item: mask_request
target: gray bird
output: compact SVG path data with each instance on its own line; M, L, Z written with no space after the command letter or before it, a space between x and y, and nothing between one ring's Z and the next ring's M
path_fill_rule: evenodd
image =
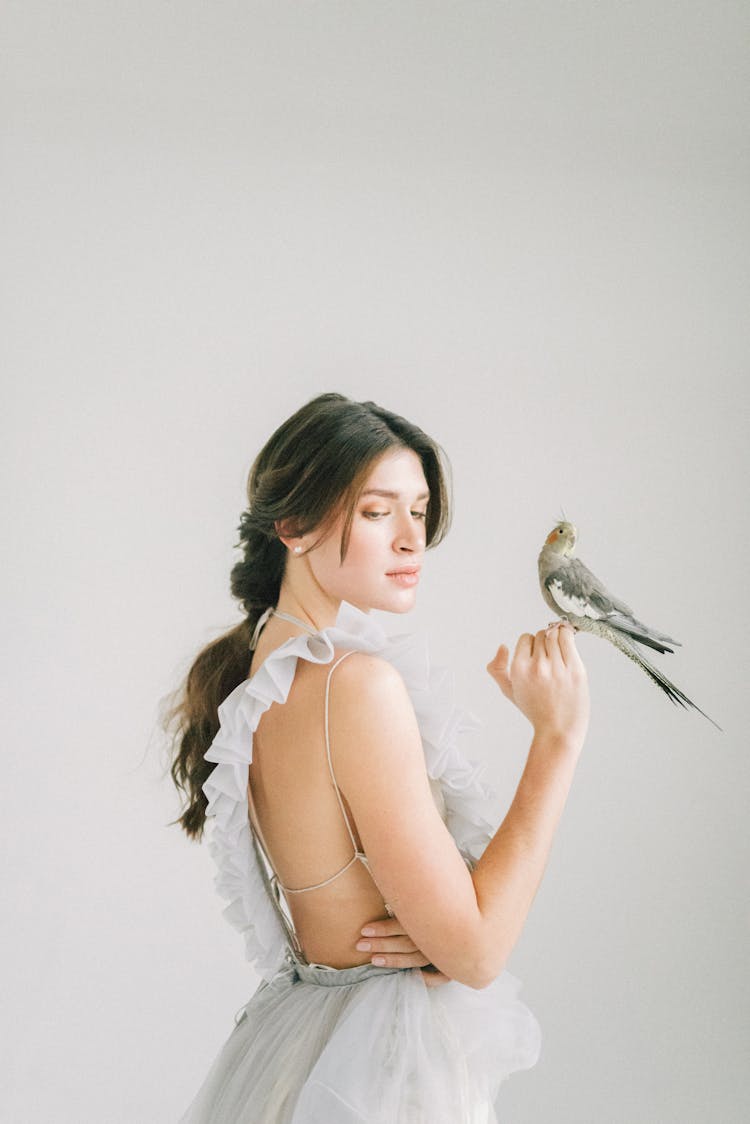
M577 536L576 526L564 520L558 523L548 536L538 558L538 569L541 591L547 605L560 617L568 621L578 630L589 632L606 639L637 664L674 704L695 709L721 730L721 728L641 654L636 645L644 645L661 653L674 653L671 645L680 646L679 642L652 629L636 619L631 608L611 594L599 580L574 553Z

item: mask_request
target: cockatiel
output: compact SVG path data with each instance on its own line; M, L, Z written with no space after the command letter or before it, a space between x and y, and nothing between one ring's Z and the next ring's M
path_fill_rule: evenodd
M558 616L569 621L575 628L607 639L640 667L675 704L696 709L718 729L722 729L641 654L636 645L644 645L661 653L673 653L672 645L680 646L679 642L652 629L636 619L630 607L612 595L580 559L574 557L577 529L572 523L563 520L557 524L548 536L538 558L539 581L545 602Z

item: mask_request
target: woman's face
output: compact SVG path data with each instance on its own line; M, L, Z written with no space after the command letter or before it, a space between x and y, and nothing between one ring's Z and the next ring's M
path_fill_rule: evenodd
M342 564L339 557L344 518L341 514L324 542L305 554L315 581L334 600L345 600L363 610L375 609L401 613L409 611L415 605L419 574L425 550L425 520L428 498L428 488L420 459L411 449L399 448L385 453L375 462L355 505L347 553Z

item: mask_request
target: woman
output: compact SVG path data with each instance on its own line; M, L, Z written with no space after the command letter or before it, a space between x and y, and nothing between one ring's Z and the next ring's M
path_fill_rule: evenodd
M495 835L483 814L487 792L455 743L468 718L454 706L446 676L428 668L424 644L413 637L388 638L369 615L371 608L401 614L413 608L426 549L439 543L449 525L448 494L440 447L410 422L374 404L325 393L306 404L274 432L252 466L240 532L244 555L231 572L232 591L245 608L245 620L198 654L173 715L179 722L172 776L190 800L179 822L191 837L200 838L207 814L213 821L211 848L228 919L245 937L247 954L262 979L184 1117L183 1124L352 1124L356 1120L386 1124L476 1124L494 1121L498 1085L509 1072L535 1064L539 1048L538 1026L516 995L519 984L504 968L537 890L586 732L589 706L586 675L568 625L520 636L511 665L503 645L487 668L506 696L529 718L534 730L528 760L510 809Z

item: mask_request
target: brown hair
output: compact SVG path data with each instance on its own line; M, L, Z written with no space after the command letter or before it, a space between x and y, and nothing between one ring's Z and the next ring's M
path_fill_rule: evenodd
M202 838L207 800L202 788L214 766L204 758L219 728L218 706L247 677L250 663L249 641L259 617L270 606L276 606L286 563L286 548L279 539L276 523L284 521L297 537L320 529L322 538L338 516L345 513L341 545L341 561L346 555L356 502L374 461L390 448L407 447L420 457L430 494L426 514L426 546L437 546L450 526L449 466L441 447L414 424L372 402L355 402L337 393L325 393L310 400L276 430L259 453L250 470L247 487L248 508L240 516L239 533L244 556L232 568L230 578L231 593L241 604L246 615L240 623L204 647L198 654L162 723L170 736L171 776L179 791L186 795L188 804L177 822L191 838Z

